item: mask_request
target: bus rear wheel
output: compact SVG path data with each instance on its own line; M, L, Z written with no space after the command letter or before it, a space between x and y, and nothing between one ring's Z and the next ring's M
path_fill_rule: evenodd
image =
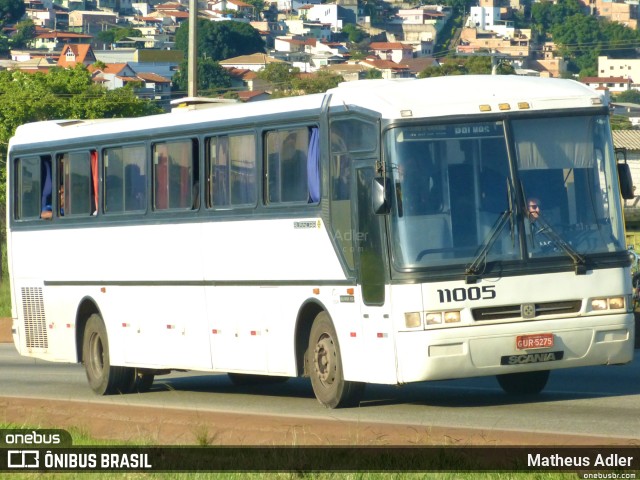
M112 366L110 362L109 343L104 322L99 314L92 314L88 320L84 332L82 352L86 375L91 388L97 395L106 395L118 393L128 393L135 382L134 369L126 367Z
M497 375L496 377L499 384L504 391L509 394L520 395L531 395L540 393L545 388L550 374L550 370L543 370L541 371L526 372Z
M309 367L312 386L315 395L319 402L328 408L335 408L357 406L362 396L365 384L360 382L346 381L343 375L342 361L336 332L332 322L326 312L321 312L316 316L311 329L307 353L307 363Z

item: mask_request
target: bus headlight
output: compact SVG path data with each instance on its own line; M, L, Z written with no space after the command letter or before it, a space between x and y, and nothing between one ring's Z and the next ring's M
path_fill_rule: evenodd
M408 328L414 328L419 327L422 325L421 314L420 312L410 312L404 314L405 316L405 326Z
M426 325L437 325L442 324L442 313L438 312L434 313L427 313L425 317Z
M626 304L624 296L620 296L618 297L611 297L592 299L591 302L591 308L593 311L616 310L622 310L626 308Z
M425 322L427 326L432 325L437 325L455 323L460 323L461 319L460 311L447 311L443 312L436 312L426 313L425 318Z
M459 323L461 319L460 316L460 312L458 311L450 311L444 313L444 319L445 323Z

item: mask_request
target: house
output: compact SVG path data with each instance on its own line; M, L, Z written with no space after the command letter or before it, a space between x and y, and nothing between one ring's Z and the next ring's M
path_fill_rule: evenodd
M602 88L600 89L606 88L612 93L620 93L631 89L632 85L632 79L621 77L583 77L581 82L595 89Z
M51 51L60 51L64 45L71 44L85 44L91 41L93 37L89 35L67 32L63 32L55 30L38 34L32 42L33 48Z
M529 67L538 72L540 76L545 76L553 78L562 77L567 71L567 63L563 57L557 57L554 52L555 48L555 44L552 42L546 42L542 47L542 52L529 61Z
M211 1L207 2L207 9L211 11L224 13L229 12L235 12L236 15L246 17L256 18L259 16L259 12L255 12L255 7L251 4L238 0L220 0L218 1Z
M355 63L370 69L375 69L380 71L383 79L405 78L409 78L411 75L411 71L407 65L401 65L391 61L372 57L369 57L365 59L355 62L348 62L351 63Z
M255 91L241 91L237 92L238 99L244 103L259 101L263 100L267 100L270 98L270 94L268 92L261 90Z
M367 72L371 70L370 66L366 66L358 63L341 63L339 64L332 64L327 66L324 70L329 72L340 76L346 81L355 81L360 80L366 77Z
M531 30L517 30L512 37L505 38L494 32L483 30L473 27L464 27L461 32L460 39L460 44L456 47L456 51L461 54L471 54L482 51L489 51L509 57L512 62L518 61L522 63L526 62L531 53L530 43L531 35Z
M440 66L439 62L435 58L431 57L414 57L416 58L407 59L403 60L403 64L406 65L409 69L412 77L416 77L424 70L429 67L435 67Z
M117 25L118 19L118 14L99 11L71 11L69 14L69 30L77 33L96 34L106 29L113 28Z
M324 40L329 41L332 35L331 24L309 21L298 19L293 19L289 20L284 20L290 34L295 35L315 38L319 40Z
M232 88L238 91L263 91L269 87L269 83L258 78L255 71L247 69L242 69L231 67L224 67L231 76L232 84Z
M621 77L627 79L635 79L640 82L640 59L619 59L609 58L606 56L598 56L598 77ZM640 89L640 84L632 84L631 88L636 89Z
M87 66L94 64L97 60L90 45L86 44L82 44L80 45L65 45L58 59L57 65L63 68L73 68L75 65L80 64Z
M141 80L143 85L136 89L136 95L140 98L145 98L153 100L166 111L170 111L171 91L171 87L172 83L169 79L157 74L149 72L137 72L137 77Z
M219 64L226 68L233 67L233 68L250 70L256 72L261 70L271 63L287 63L262 53L255 53L250 55L245 55L220 61Z
M322 24L330 24L332 32L340 32L344 25L351 23L352 24L356 24L356 17L353 11L337 4L322 4L320 5L312 5L310 8L306 9L306 20L318 22Z
M369 49L379 58L383 60L389 60L396 63L400 63L406 59L413 57L413 47L397 42L371 42Z

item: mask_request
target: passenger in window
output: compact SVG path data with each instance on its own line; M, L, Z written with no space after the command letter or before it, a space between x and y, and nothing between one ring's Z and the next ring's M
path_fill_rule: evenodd
M45 206L41 213L40 217L43 219L51 219L53 215L51 202L49 197L49 202ZM64 187L65 186L61 185L59 191L59 208L60 216L64 216Z
M52 183L51 164L50 160L45 160L42 164L42 175L44 179L41 197L41 211L40 218L45 219L51 219L52 215Z

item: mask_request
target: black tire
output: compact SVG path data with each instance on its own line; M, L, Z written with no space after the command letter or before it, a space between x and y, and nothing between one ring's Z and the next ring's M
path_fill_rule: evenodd
M106 395L118 393L128 393L134 383L134 369L126 367L110 366L109 344L105 325L100 315L92 314L88 319L83 338L83 361L87 378L91 388L97 395Z
M540 393L545 388L550 374L549 370L538 371L506 374L496 376L498 382L501 387L506 393L516 395L532 395Z
M327 408L336 408L357 406L364 391L365 384L361 382L348 381L344 380L340 349L335 329L327 313L322 311L316 316L311 329L307 353L307 363L314 393L319 402Z
M287 381L290 377L280 376L276 376L253 374L231 373L227 373L228 377L233 384L238 386L257 385L263 385L283 383Z

